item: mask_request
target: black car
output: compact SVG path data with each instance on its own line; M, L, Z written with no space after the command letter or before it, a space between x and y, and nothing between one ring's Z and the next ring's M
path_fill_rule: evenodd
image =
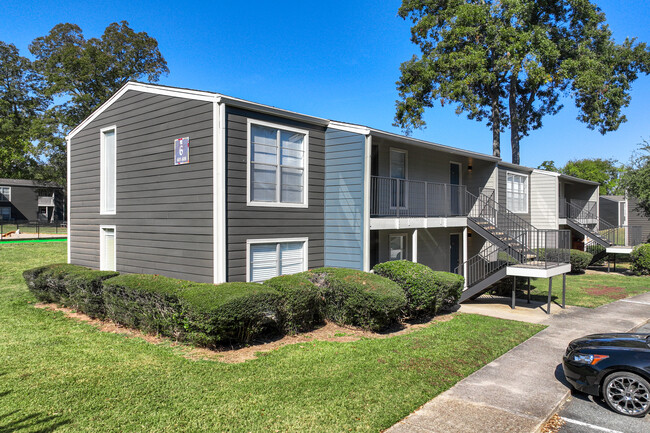
M566 378L575 389L592 395L601 396L614 411L624 415L642 417L650 411L650 334L632 333L611 333L590 335L571 341L563 358L563 367Z

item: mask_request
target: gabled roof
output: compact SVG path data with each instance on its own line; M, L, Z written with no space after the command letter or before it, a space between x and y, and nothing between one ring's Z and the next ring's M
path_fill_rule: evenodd
M609 200L615 202L621 202L626 200L625 196L623 195L602 195L601 194L600 199L604 199Z
M61 188L61 186L51 183L34 180L24 179L18 179L0 178L0 186L22 186L50 188Z

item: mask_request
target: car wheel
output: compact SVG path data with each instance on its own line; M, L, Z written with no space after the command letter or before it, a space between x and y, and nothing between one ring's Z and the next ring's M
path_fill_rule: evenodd
M621 414L636 417L642 417L650 411L650 384L642 377L633 373L627 372L617 372L608 376L604 382L603 391L603 396L608 405L615 411Z

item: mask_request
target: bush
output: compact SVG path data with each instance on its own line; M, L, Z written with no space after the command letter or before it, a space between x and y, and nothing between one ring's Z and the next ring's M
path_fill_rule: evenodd
M231 342L247 342L265 332L277 330L278 312L281 297L278 292L261 284L251 283L226 283L219 285L205 284L169 278L156 275L130 274L112 278L104 282L104 300L108 317L121 324L148 332L159 334L205 346L214 346L220 343Z
M574 249L570 249L569 259L571 266L571 273L579 273L584 271L591 262L593 255L587 252ZM565 250L559 249L552 249L537 249L537 255L539 260L560 261L566 260L565 254Z
M642 244L635 247L630 255L632 263L631 270L636 275L650 275L650 244L646 243L647 244Z
M407 303L405 312L411 317L428 316L435 315L443 306L454 305L458 300L462 291L463 283L463 277L445 272L436 272L424 265L404 260L398 260L378 264L372 269L376 274L387 278L397 283L405 293Z
M29 289L41 302L53 302L73 308L95 318L104 318L104 307L102 295L102 281L118 275L117 272L93 270L80 266L65 264L55 264L28 270L23 273Z
M264 282L264 284L274 289L280 293L281 297L280 309L279 310L280 315L279 319L283 331L294 334L294 333L312 330L317 324L322 322L323 314L323 300L319 294L319 290L317 286L310 281L304 274L294 274L275 277Z
M382 330L398 320L403 310L406 306L406 297L402 289L394 282L384 277L356 270L341 268L319 268L302 274L318 286L325 305L324 311L325 317L337 323L358 326L374 331Z
M489 289L489 293L496 296L512 296L513 279L516 278L516 291L523 291L527 290L528 284L526 277L516 277L509 276L502 279L491 285Z

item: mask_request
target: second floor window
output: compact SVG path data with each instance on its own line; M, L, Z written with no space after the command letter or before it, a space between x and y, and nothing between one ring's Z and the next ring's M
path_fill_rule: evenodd
M0 187L0 201L11 201L11 188L9 187Z
M253 205L307 207L307 164L308 133L297 129L273 126L265 123L249 122L249 203Z
M528 176L511 173L507 173L506 197L507 209L515 213L528 213L528 186L527 184Z
M101 129L100 136L100 214L115 214L116 210L116 127L112 127Z

